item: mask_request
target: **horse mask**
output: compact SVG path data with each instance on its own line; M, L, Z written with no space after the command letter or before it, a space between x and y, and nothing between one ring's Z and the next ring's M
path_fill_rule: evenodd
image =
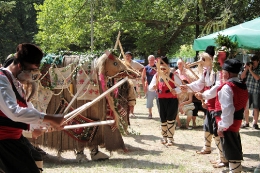
M122 78L127 76L132 79L134 79L140 77L140 73L137 72L129 68L118 58L109 51L107 50L102 56L98 58L95 65L98 70L99 75L100 74L103 74L109 78Z

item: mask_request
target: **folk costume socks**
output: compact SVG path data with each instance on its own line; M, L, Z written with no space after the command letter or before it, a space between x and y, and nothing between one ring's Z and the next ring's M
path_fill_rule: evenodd
M219 136L215 136L214 138L216 146L217 146L219 155L219 160L223 163L227 163L228 162L224 156L223 153L222 144L221 146L220 137Z
M174 145L173 144L173 136L175 131L175 127L176 125L175 120L171 120L173 121L169 121L162 123L161 124L161 133L163 138L161 142L162 144L166 144L166 142L168 146Z
M171 120L173 121L167 121L167 142L168 146L173 145L173 136L175 131L175 127L176 125L175 120Z
M36 164L40 172L41 173L43 170L43 161L35 161Z
M167 122L163 122L165 123L161 123L161 133L163 138L161 142L162 144L166 144L167 142Z
M212 138L212 134L209 133L211 132L204 131L204 145L203 149L204 151L208 151L211 152L211 146Z
M232 173L241 173L242 171L242 169L241 160L229 160L229 171Z

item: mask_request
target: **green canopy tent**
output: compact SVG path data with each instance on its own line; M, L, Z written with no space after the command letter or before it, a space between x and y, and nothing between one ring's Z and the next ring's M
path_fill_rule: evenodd
M230 41L237 41L238 43L238 47L248 49L260 49L260 17L253 20L240 24L212 34L199 38L194 40L193 47L194 50L197 51L205 50L208 45L216 45L215 42L214 38L216 38L219 34L227 36L232 40Z

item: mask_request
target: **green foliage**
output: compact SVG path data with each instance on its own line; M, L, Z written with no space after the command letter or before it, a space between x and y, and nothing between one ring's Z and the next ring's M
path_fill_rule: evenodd
M235 0L223 1L211 1L211 2L204 0L200 0L199 2L200 10L205 13L202 15L200 15L200 19L204 19L207 20L207 23L203 29L201 36L210 34L211 33L219 31L246 21L248 21L260 16L260 5L259 7L260 0L244 1Z
M214 39L216 44L218 47L217 49L219 49L224 46L225 47L231 51L231 50L234 51L237 49L238 45L238 43L236 42L232 42L229 37L230 36L226 36L224 35L218 34L217 38Z
M15 1L10 1L8 2L4 1L0 1L0 14L1 12L0 19L0 60L3 62L6 57L10 54L15 52L16 50L16 46L20 43L26 42L30 42L33 43L33 36L37 33L36 18L36 12L33 5L35 3L42 3L43 0L17 0Z
M193 57L197 54L196 53L192 48L192 45L181 45L178 51L176 52L174 53L176 54L168 54L169 57L173 57L182 58L183 60L187 60L185 59Z
M151 0L147 1L120 1L115 0L111 1L94 1L93 5L94 11L94 41L95 49L105 49L113 47L118 31L122 31L120 40L125 51L129 50L136 52L149 54L153 53L162 48L164 49L162 54L166 54L169 49L176 43L175 40L184 44L182 40L186 41L186 39L177 38L178 35L171 37L171 36L177 29L179 33L183 33L191 28L182 26L183 30L179 31L178 26L182 24L183 21L189 21L185 17L194 7L194 2L188 2L184 4L178 1L173 2L169 1L155 1ZM85 4L84 8L80 11L79 10L85 3L78 1L73 1L69 3L58 0L54 2L52 1L46 0L43 5L36 6L36 8L39 12L38 21L40 31L35 38L37 43L41 44L42 48L48 52L58 51L62 49L69 50L72 44L79 48L85 47L84 51L90 49L90 23L86 22L90 20L90 15L86 13L90 12L90 4ZM185 32L190 35L188 42L192 41L192 32ZM66 12L66 18L62 16ZM78 16L85 16L83 18ZM193 14L192 11L189 15Z
M183 1L179 0L172 1L168 0L148 0L144 1L136 0L89 0L85 1L75 0L69 0L65 1L59 0L19 0L15 1L0 1L0 58L3 59L9 54L14 52L17 45L22 42L35 42L40 45L44 52L49 52L56 53L62 50L85 52L90 50L91 44L91 10L93 8L94 50L103 50L114 47L118 31L122 31L120 40L125 51L129 50L137 54L141 54L145 56L159 52L160 55L173 54L179 49L180 45L187 44L192 44L195 34L195 26L199 25L198 35L204 27L203 33L210 33L254 18L260 16L260 0L246 1L231 0L227 2L219 0L215 1L205 0L194 1L190 0Z
M224 51L226 54L226 59L233 58L238 47L238 43L236 42L232 42L230 38L229 37L224 35L218 34L217 38L214 39L217 46L216 50L216 54L214 56L213 65L213 69L215 72L221 70L221 67L218 61L219 50L220 51Z
M12 11L12 10L15 6L15 1L6 2L4 1L0 1L0 11L1 15L5 15L5 13L8 13Z

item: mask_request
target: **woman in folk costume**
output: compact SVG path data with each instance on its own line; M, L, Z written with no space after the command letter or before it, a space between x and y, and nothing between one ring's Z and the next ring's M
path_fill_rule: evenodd
M205 52L201 54L200 55L200 63L197 67L203 70L201 73L200 78L196 81L192 82L191 84L187 84L187 86L183 85L181 87L183 91L187 91L188 87L192 89L195 93L195 96L200 100L205 100L207 109L206 117L204 121L204 127L203 125L204 133L204 146L201 151L196 151L197 154L210 154L211 152L211 143L213 135L214 135L214 137L215 143L218 149L218 154L219 152L218 159L215 161L211 161L211 164L212 162L214 168L218 168L227 166L228 162L227 161L223 155L222 150L222 148L220 144L220 139L217 133L216 128L216 124L214 116L215 102L216 97L217 93L217 89L221 84L220 77L221 73L219 71L215 72L213 71L212 66L213 68L212 56ZM222 58L218 58L218 63L222 66L224 61L226 57L220 57ZM204 89L203 93L199 92Z
M220 137L224 155L229 163L229 168L230 172L235 173L239 173L242 171L242 167L241 162L243 159L241 140L239 132L240 127L242 123L243 115L246 105L248 98L248 93L246 85L240 81L239 82L238 74L242 66L242 64L239 60L235 59L230 59L225 61L224 65L222 66L223 76L225 83L218 88L217 93L215 110L216 114L216 120L218 128L217 132Z
M39 70L40 62L43 56L42 51L35 45L27 43L18 44L16 54L10 59L4 63L4 68L0 68L0 90L1 88L0 97L0 148L0 172L9 173L36 173L42 171L43 163L41 155L22 134L22 130L33 130L32 135L35 138L43 133L42 127L50 127L50 125L58 129L63 120L63 116L59 115L60 116L47 115L36 110L31 103L26 100L24 91L20 81L28 81L32 82L35 78L34 72Z
M159 111L161 122L161 130L163 138L161 142L169 146L173 145L173 137L175 129L176 123L175 125L175 120L177 115L178 109L178 103L177 94L181 92L179 87L178 89L176 85L181 85L181 80L174 74L170 72L170 69L168 65L169 64L168 59L169 58L165 57L163 58L162 59L162 63L157 65L158 70L157 74L153 76L152 80L149 86L149 90L152 91L156 91L158 92L158 96L159 106L160 107Z

